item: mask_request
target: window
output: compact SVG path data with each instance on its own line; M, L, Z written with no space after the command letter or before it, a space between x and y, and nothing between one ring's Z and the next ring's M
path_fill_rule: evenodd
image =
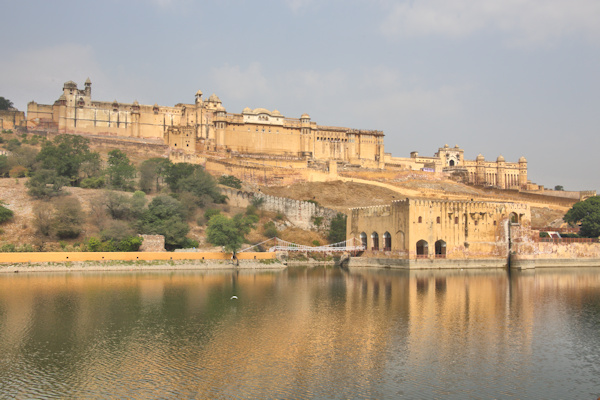
M459 220L458 216L457 218L456 216L454 221L456 225L457 223L458 225Z
M439 224L441 223L441 218L438 216L436 219L436 223Z
M422 218L420 215L418 218L418 223L422 223Z

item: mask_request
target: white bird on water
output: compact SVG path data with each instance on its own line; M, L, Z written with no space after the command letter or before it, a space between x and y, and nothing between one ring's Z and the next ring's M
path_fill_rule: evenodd
M229 299L238 299L238 297L234 295L235 296L233 296Z

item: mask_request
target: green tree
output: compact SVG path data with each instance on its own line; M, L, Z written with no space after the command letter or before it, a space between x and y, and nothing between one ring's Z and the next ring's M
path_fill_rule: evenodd
M556 185L554 188L555 191L564 191L564 187L561 185Z
M235 177L236 176L228 175L224 175L220 177L219 176L218 182L219 184L238 189L241 189L242 181Z
M184 247L191 242L186 236L189 231L189 227L185 220L187 215L184 207L178 200L166 195L159 195L152 200L143 214L138 224L140 233L149 234L159 234L165 236L165 246L169 249Z
M581 224L579 236L594 238L600 236L600 196L595 196L589 198L584 201L574 204L572 208L568 210L563 219L566 222L572 226L577 223Z
M60 198L54 202L54 208L55 210L52 221L52 230L58 238L63 239L78 237L82 230L82 226L84 221L84 215L79 200L71 196Z
M33 174L31 178L27 181L26 186L28 189L28 194L33 197L39 199L47 199L59 195L63 187L68 183L68 179L66 177L60 176L54 170L40 169Z
M159 192L161 189L167 175L167 171L171 168L172 164L170 160L163 158L152 158L142 162L139 167L140 177L139 185L141 190L147 193L152 191Z
M0 177L4 177L8 176L8 173L10 169L8 161L8 157L5 155L0 155Z
M55 170L58 176L67 177L73 186L77 185L81 178L80 174L82 166L85 162L93 165L99 162L99 156L95 153L90 151L89 146L89 139L76 135L63 134L56 137L52 142L48 141L44 142L41 150L37 156L37 160L41 163L41 168Z
M327 237L330 243L336 243L344 241L346 238L346 228L347 218L345 214L339 213L331 220L329 232Z
M8 208L4 207L5 202L4 204L1 200L0 203L0 224L1 224L8 221L13 218L14 214L14 212Z
M244 235L239 228L235 221L223 215L215 215L210 218L206 232L208 242L216 246L220 246L224 247L226 251L229 251L235 254L241 247L244 241Z
M108 164L107 172L110 184L113 188L128 190L133 188L133 184L132 182L135 175L136 169L130 161L125 153L120 150L116 149L109 152L107 164Z
M8 99L4 98L5 97L0 96L0 110L8 110L12 108L13 108L13 102Z

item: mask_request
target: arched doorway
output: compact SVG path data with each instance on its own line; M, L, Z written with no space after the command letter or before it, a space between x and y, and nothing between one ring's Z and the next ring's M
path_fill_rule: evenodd
M417 257L418 258L427 258L428 256L428 242L424 240L419 240L416 245Z
M513 212L514 213L510 213L509 218L510 222L516 224L520 223L519 222L518 220L518 216L517 214Z
M450 160L449 162L449 166L451 166L451 167L455 166L455 162L454 160Z
M386 232L383 234L384 244L384 251L391 251L392 244L390 232Z
M442 240L439 240L435 242L435 254L436 258L445 258L446 256L446 242Z
M377 232L373 232L371 236L372 238L372 250L375 251L379 250L379 237Z
M360 234L361 246L363 246L366 251L368 247L367 242L367 236L365 232L363 232Z

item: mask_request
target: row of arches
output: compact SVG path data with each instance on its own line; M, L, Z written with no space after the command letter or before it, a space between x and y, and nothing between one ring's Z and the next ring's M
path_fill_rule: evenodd
M383 235L383 240L381 244L383 244L383 248L381 250L390 251L392 246L392 242L390 233L386 231ZM380 250L380 245L379 235L376 231L371 234L372 245L371 250L376 251ZM368 249L368 242L367 235L364 231L360 235L361 245L366 249Z
M427 241L423 240L419 240L416 244L416 250L417 258L429 258L429 245ZM442 240L437 240L434 245L434 254L436 258L445 258L446 254L446 242Z

